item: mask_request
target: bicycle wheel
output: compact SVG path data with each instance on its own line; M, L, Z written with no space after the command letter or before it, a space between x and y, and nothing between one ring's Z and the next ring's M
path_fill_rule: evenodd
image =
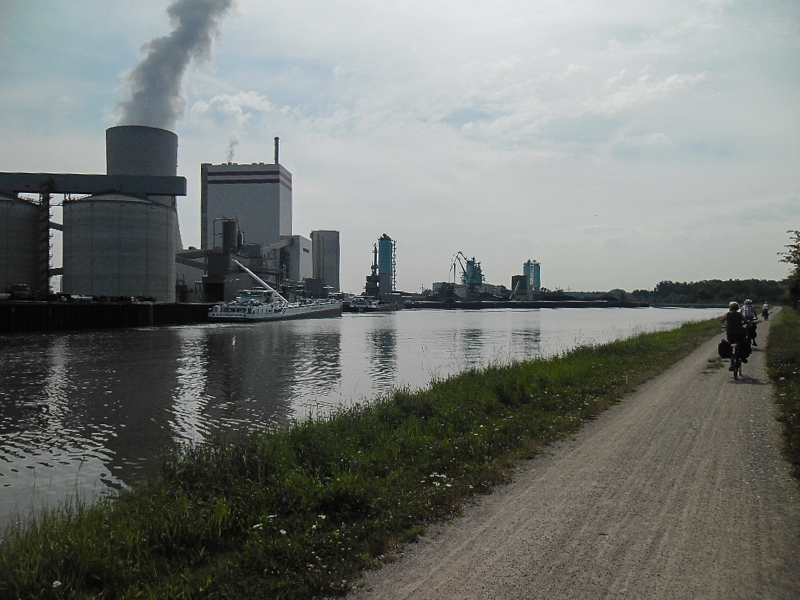
M738 378L741 368L741 364L739 360L740 359L734 359L733 370L733 374L734 380L738 380Z

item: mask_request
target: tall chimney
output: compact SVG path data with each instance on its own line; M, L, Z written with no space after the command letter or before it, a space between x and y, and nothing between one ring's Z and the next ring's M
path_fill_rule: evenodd
M279 137L275 137L274 140L274 162L276 165L279 164Z

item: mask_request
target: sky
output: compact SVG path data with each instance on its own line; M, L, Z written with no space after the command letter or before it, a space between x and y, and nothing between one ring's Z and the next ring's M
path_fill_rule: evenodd
M200 245L200 164L273 162L273 137L281 137L281 162L293 175L293 233L307 237L316 229L340 230L342 291L361 292L372 260L372 245L384 232L396 241L397 289L414 292L452 278L453 256L460 251L479 260L488 283L509 285L527 259L540 261L543 287L568 290L652 289L659 281L697 281L707 279L783 279L789 270L777 255L790 240L786 230L800 228L800 4L795 0L407 0L400 2L353 0L180 0L174 3L217 10L199 47L173 75L172 129L179 135L179 174L188 179L188 195L177 202L184 246ZM137 68L173 29L168 0L105 0L57 1L0 0L0 171L105 173L105 129L129 119Z

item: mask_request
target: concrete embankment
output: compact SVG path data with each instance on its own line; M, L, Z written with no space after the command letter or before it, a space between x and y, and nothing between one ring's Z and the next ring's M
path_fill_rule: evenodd
M209 304L175 304L147 302L81 302L0 302L0 333L44 331L56 331L158 326L208 322Z

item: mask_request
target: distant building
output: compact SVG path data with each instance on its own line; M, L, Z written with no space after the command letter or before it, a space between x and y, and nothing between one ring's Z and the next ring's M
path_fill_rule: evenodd
M295 235L291 237L291 242L286 248L286 261L285 270L286 276L290 281L300 282L313 276L312 241L299 235Z
M313 248L313 278L320 280L322 287L329 287L331 292L336 293L340 292L340 232L333 230L317 230L311 232L311 240Z
M277 243L283 238L292 236L292 174L280 164L267 164L263 163L243 164L230 163L217 165L205 163L201 165L201 244L203 249L222 247L222 232L219 222L223 219L237 219L246 245L259 244L266 246Z

